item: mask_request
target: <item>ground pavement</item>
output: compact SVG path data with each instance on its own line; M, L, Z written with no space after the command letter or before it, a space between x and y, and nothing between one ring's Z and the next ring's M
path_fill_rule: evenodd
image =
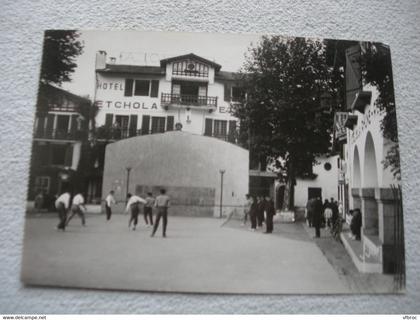
M154 238L150 237L151 229L143 226L134 231L129 231L127 225L128 215L114 215L108 223L103 215L91 215L87 217L87 227L82 227L76 216L64 232L54 230L58 220L55 215L46 214L42 216L31 216L27 218L22 265L22 279L26 284L39 285L55 285L68 287L187 292L218 293L350 293L350 288L328 261L311 237L300 224L289 224L275 225L275 229L283 231L274 235L267 235L259 231L253 232L241 226L238 221L231 221L225 227L220 227L222 221L214 218L169 217L167 238L162 238L160 229Z

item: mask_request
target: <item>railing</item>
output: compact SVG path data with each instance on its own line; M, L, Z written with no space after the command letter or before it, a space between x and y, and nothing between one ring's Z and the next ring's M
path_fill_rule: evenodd
M200 72L196 70L173 70L172 73L174 75L186 76L197 77L202 77L204 78L209 76L209 72L207 71Z
M232 143L236 144L237 142L237 134L235 133L231 133L233 134L215 134L209 135L211 134L205 134L205 136L213 137L218 139L226 141Z
M162 93L161 98L161 104L166 106L171 104L175 104L188 106L211 107L217 108L217 97L202 96L194 95L185 95L166 93Z
M83 137L83 132L79 130L68 131L64 130L54 130L50 129L52 130L36 130L34 136L34 138L39 139L47 139L66 140L81 140Z

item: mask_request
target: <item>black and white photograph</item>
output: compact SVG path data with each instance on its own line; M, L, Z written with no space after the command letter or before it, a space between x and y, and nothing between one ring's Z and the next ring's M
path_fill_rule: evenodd
M272 34L183 33L170 32L47 30L44 35L37 101L33 105L34 118L32 148L29 172L21 278L24 285L157 292L251 294L376 294L405 292L405 256L399 144L390 46L380 42L294 37Z

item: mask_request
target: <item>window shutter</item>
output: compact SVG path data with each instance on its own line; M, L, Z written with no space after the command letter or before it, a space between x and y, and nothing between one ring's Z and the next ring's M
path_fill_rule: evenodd
M142 120L142 124L141 131L142 135L150 134L149 133L150 117L149 115L143 115Z
M129 137L131 137L136 136L137 132L137 119L138 119L137 115L130 115L129 130Z
M66 149L65 154L65 166L70 167L72 166L73 147L71 144L69 144ZM78 168L74 168L72 169L76 169Z
M168 116L167 119L167 126L166 130L169 131L173 131L174 129L174 116Z
M224 100L229 102L231 99L231 85L226 83L225 85L224 83Z
M113 121L113 114L106 114L105 125L105 127L110 128L112 127Z
M212 131L213 119L207 118L205 120L205 130L204 135L208 136L212 136Z
M180 95L181 91L181 87L180 84L173 84L172 87L172 94L176 95Z
M133 79L125 79L125 85L124 96L132 96L133 94Z
M44 133L45 117L41 116L42 117L38 117L37 128L36 127L36 132L38 136L42 136Z
M229 120L229 132L228 141L234 143L235 143L236 139L236 122L235 120L231 120L230 122Z
M53 135L53 131L54 121L55 117L54 114L48 114L47 118L46 133L46 137L52 137Z
M154 97L158 97L159 87L159 80L152 80L151 83L151 95L149 96Z
M71 121L70 136L71 138L75 139L77 136L77 123L78 115L72 115Z
M354 101L356 94L362 89L362 85L360 59L361 53L359 44L346 49L346 68L345 72L346 94L346 100L347 110L351 109L351 107Z

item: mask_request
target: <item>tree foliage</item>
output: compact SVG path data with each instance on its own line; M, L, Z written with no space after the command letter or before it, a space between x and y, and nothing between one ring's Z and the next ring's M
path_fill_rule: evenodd
M80 34L76 31L72 30L49 30L45 32L44 38L43 51L40 80L46 83L51 83L59 85L63 82L71 81L71 74L77 66L75 60L83 51L83 43L79 39Z
M252 157L260 160L271 159L275 165L285 174L287 180L293 184L296 175L312 174L312 166L316 161L316 157L329 151L332 126L332 114L323 112L321 108L321 96L327 92L331 94L331 81L329 71L326 62L325 47L321 42L300 38L285 38L278 36L263 36L258 44L249 49L243 69L243 80L247 94L245 102L236 106L234 113L241 121L241 140L246 139Z

